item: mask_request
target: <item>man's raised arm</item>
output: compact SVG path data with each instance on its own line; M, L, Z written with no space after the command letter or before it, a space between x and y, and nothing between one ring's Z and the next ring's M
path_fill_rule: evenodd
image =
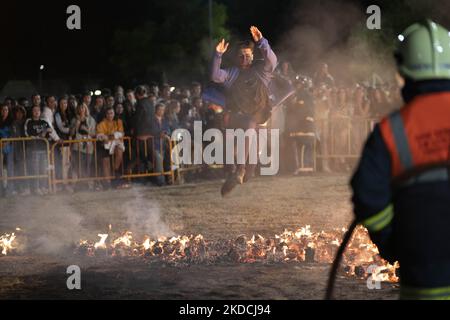
M250 30L252 35L257 47L258 47L264 59L265 64L264 65L264 70L271 73L275 70L277 63L277 57L271 48L269 44L267 39L265 39L260 31L257 27L251 25Z
M225 83L229 75L229 73L227 70L221 69L222 56L226 51L228 47L229 43L225 43L225 39L221 39L223 40L216 46L216 48L212 62L211 72L210 77L211 81L215 82L216 83Z

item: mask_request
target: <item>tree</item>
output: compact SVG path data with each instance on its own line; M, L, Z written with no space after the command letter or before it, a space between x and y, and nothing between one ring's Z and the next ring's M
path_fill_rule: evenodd
M124 29L116 30L113 39L114 51L112 55L111 62L118 67L119 71L125 79L129 80L134 78L147 81L159 77L163 74L167 75L170 81L175 81L183 77L190 78L205 76L208 66L208 62L211 56L209 38L208 2L204 0L181 1L177 0L165 0L163 1L152 1L149 7L149 13L148 20L141 25L131 30ZM227 13L224 5L213 2L212 13L213 36L214 40L224 37L229 38L229 32L225 26L227 19Z

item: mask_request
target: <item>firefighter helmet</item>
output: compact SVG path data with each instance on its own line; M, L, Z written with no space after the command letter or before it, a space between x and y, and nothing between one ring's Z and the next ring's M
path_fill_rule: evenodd
M450 79L450 32L439 24L427 19L422 22L416 23L408 27L403 33L398 36L399 42L399 48L395 55L397 61L399 72L404 77L417 81L421 80L444 79Z

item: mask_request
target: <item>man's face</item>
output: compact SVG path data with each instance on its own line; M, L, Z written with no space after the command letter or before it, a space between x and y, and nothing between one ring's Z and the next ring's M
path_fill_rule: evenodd
M83 103L84 103L89 106L91 103L91 97L90 95L87 95L83 96Z
M201 86L199 85L197 85L192 88L193 94L193 95L197 97L201 95Z
M238 55L239 66L244 69L250 67L252 63L253 59L253 53L251 49L250 48L246 48L244 49L240 49Z
M95 101L96 105L96 106L101 107L103 107L104 103L104 99L101 97L97 97Z
M33 106L40 106L41 102L41 99L40 95L37 95L33 97Z
M55 97L52 96L47 99L47 104L50 109L54 110L56 108L57 102L55 98Z
M149 101L153 104L156 104L157 98L156 100L156 96L153 95L153 96L148 97Z
M116 95L120 95L123 96L124 94L124 89L122 87L118 87L116 91Z
M108 107L112 107L114 105L115 101L114 97L111 96L107 98L107 105Z

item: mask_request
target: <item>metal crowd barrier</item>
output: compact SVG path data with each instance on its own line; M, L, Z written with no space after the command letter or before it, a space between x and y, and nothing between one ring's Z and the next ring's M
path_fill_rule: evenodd
M76 158L71 161L72 178L58 178L56 174L56 170L52 170L51 182L55 191L57 185L64 184L75 183L85 181L97 181L112 180L117 178L131 180L129 179L163 176L171 176L173 182L174 177L174 170L172 170L172 143L168 143L169 149L168 154L164 151L163 144L171 140L167 138L160 138L160 154L162 155L163 167L162 172L155 172L148 167L148 163L152 163L153 169L156 167L155 162L155 148L154 137L150 136L140 139L133 139L129 137L125 137L121 139L125 146L121 167L121 173L120 177L102 174L99 166L103 166L99 157L99 152L98 148L103 148L102 143L97 139L66 140L61 143L56 143L51 146L51 152L52 168L55 169L55 156L59 150L55 148L67 146L71 149L71 156ZM88 143L92 144L92 155L88 156L83 159L82 153L86 154L79 145ZM169 170L164 170L164 160L166 155L169 155ZM111 161L114 165L115 158L113 153L110 157L110 174L111 172ZM83 161L86 160L86 166L83 171ZM78 148L75 152L73 147L78 144ZM149 139L151 142L151 151L149 148ZM146 170L140 170L143 164ZM92 157L90 160L87 157Z
M49 143L46 139L30 137L19 137L15 138L6 138L0 139L0 179L2 184L14 183L14 181L31 181L39 183L42 179L47 180L48 186L50 189L52 185L51 180L51 173L52 169L50 161L51 158L50 153ZM4 159L7 155L2 151L9 146L11 149L13 162L12 166L13 170L5 175L5 170ZM36 171L36 166L39 165L39 161L34 161L43 159L35 159L34 154L38 152L46 157L44 160L46 165L43 169L44 172L40 172L38 167ZM43 150L37 150L39 143Z
M373 118L339 116L341 117L332 117L328 119L316 119L316 125L318 130L320 145L318 148L318 152L314 156L319 159L346 158L351 159L355 159L359 158L366 139L379 119Z
M179 179L182 174L192 171L200 170L205 166L199 165L180 165L172 160L172 151L176 146L176 142L167 137L161 138L159 151L163 161L169 157L168 170L163 167L162 172L154 172L155 166L155 138L150 136L134 139L127 137L122 138L125 148L122 161L120 177L110 175L106 176L101 173L98 153L98 148L104 146L96 139L68 140L50 145L46 139L26 137L0 139L0 180L2 184L14 183L14 181L27 181L36 183L44 179L48 185L49 190L55 192L58 185L89 181L111 180L117 178L129 180L139 178L163 176L170 176L172 180ZM314 142L314 170L316 166L316 161L335 158L350 159L359 158L361 150L367 137L379 119L359 117L346 117L342 116L325 119L315 119L319 135L319 143ZM70 151L70 177L57 174L57 158L60 163L62 158L58 154L63 147L68 147ZM45 161L44 172L36 172L35 163L29 160L33 157L33 149L28 146L36 147L36 143L43 143L40 153L46 157L38 159ZM5 170L3 147L11 146L14 153L14 173L9 172L5 175ZM92 144L92 154L85 157L80 144L88 144ZM217 166L208 166L208 168L223 168L222 164ZM163 147L165 142L168 146L168 154ZM83 170L83 160L86 160L86 170ZM114 154L109 158L114 162ZM149 163L153 164L153 168L149 168ZM78 143L78 148L73 147ZM58 168L58 173L62 172Z

